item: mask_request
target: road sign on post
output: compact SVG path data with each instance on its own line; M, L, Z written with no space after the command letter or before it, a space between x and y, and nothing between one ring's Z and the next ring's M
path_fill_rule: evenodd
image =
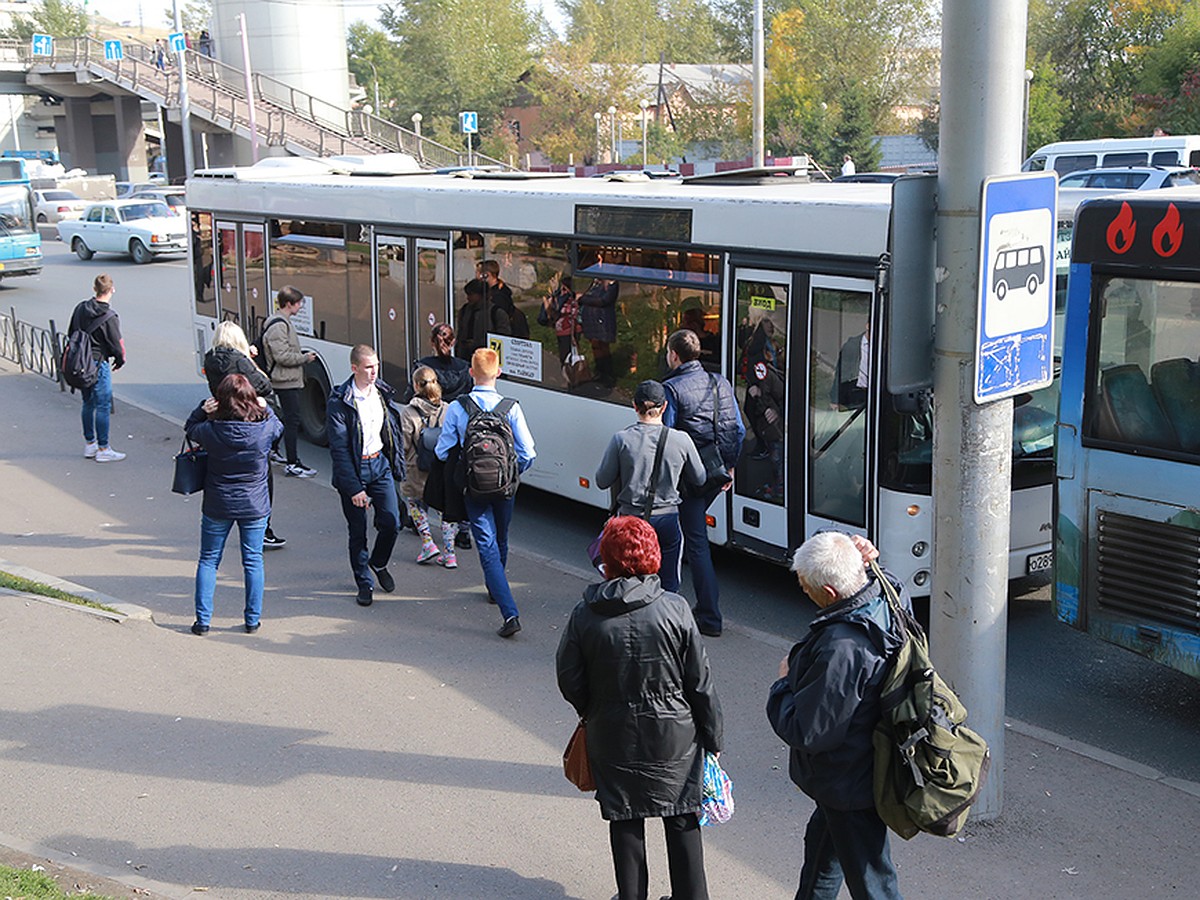
M31 52L33 56L53 56L53 37L49 35L34 33L31 39Z
M169 48L172 53L182 53L186 48L186 41L184 33L180 32L173 32L168 35Z
M974 402L983 403L1009 397L1049 385L1053 379L1053 327L1054 321L1056 176L1051 171L986 178L982 193L976 359Z
M123 58L123 46L121 40L106 40L104 43L104 52L106 61L121 61Z
M474 111L465 111L460 113L460 124L462 133L467 134L474 134L478 132L478 114Z

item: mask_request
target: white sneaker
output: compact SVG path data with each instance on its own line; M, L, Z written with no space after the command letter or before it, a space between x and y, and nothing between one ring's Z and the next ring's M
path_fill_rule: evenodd
M84 458L90 459L94 459L96 456L99 448L97 442L93 441L91 442L86 442L84 450Z
M269 459L271 463L279 465L286 465L287 461L286 456L273 449L269 451Z
M302 463L299 462L287 465L285 469L285 475L290 477L311 478L317 474L316 470L305 465Z
M110 448L98 449L94 458L96 462L104 462L119 461L126 458L126 454L122 452L116 451Z

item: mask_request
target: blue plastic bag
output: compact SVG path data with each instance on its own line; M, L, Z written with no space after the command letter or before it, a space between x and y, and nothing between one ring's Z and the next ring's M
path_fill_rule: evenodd
M706 752L704 763L702 808L699 823L702 827L728 822L734 812L734 802L732 790L732 782L720 765L714 754Z

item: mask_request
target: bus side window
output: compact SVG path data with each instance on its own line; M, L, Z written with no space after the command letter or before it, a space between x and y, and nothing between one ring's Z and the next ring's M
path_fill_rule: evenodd
M1152 366L1151 383L1154 394L1179 438L1179 445L1182 450L1192 452L1200 451L1200 366L1184 357L1157 362Z
M1176 449L1179 445L1173 427L1152 391L1141 368L1136 364L1121 364L1104 369L1100 374L1100 403L1094 435L1102 439L1131 445L1163 449Z

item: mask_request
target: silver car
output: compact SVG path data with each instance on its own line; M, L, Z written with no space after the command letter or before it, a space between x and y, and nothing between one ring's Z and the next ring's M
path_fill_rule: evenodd
M55 223L64 219L78 219L88 203L72 191L60 189L34 190L35 220L39 223Z

